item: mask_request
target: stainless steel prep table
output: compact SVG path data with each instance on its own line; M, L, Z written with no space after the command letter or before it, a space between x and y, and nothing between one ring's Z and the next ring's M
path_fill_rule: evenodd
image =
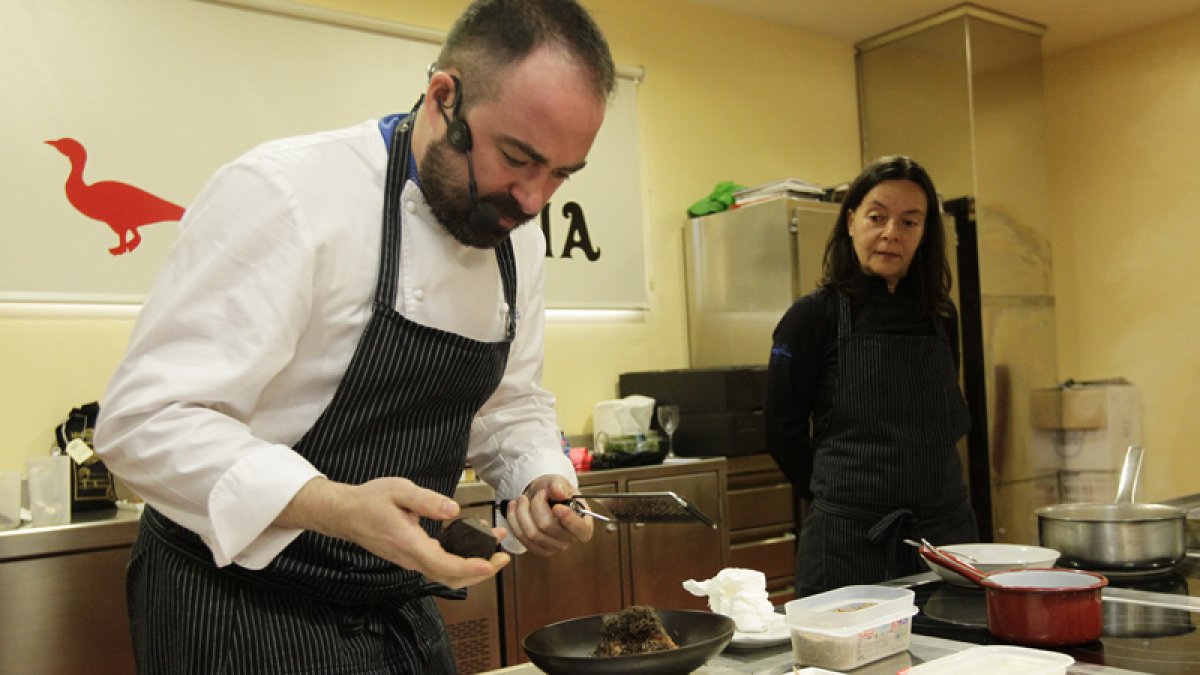
M0 658L0 673L133 673L134 668L125 597L125 567L137 532L139 512L121 509L74 514L71 524L35 528L27 524L17 529L0 532L0 588L4 597L0 607L0 635L4 635Z

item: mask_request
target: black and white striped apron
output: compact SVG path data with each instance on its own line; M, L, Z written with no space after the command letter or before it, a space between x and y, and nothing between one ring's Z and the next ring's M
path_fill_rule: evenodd
M432 596L448 591L349 542L305 531L262 571L232 565L219 569L197 535L147 508L128 570L128 599L138 667L140 673L299 673L312 674L453 673L455 668L445 628ZM329 405L294 448L332 480L356 485L382 476L400 476L450 497L463 468L472 418L501 382L515 328L517 279L511 241L505 240L496 254L508 311L506 340L491 344L411 322L395 310L401 241L401 196L409 168L410 136L406 121L393 133L387 171L379 273L372 314L349 365ZM441 523L422 518L422 527L434 537Z
M848 295L838 291L838 374L828 426L814 433L813 502L798 542L796 566L796 594L808 595L852 584L868 584L925 570L914 549L903 544L903 538L926 537L936 543L977 542L977 530L967 494L956 444L969 428L969 414L958 384L948 339L939 319L935 335L902 335L852 332L852 317Z

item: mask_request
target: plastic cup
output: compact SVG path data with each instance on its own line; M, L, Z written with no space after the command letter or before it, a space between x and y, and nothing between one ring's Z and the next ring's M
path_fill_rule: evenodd
M58 455L27 459L29 500L33 527L39 527L69 524L71 515L70 473L71 465L71 458L65 455Z
M0 530L9 530L17 528L20 524L21 492L21 486L22 478L20 473L15 471L0 472Z

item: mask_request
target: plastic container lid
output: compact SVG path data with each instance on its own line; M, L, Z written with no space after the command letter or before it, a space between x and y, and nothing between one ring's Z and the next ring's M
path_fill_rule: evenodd
M791 628L805 630L859 629L872 627L901 614L908 616L914 605L915 594L913 590L873 585L849 586L785 603L786 621Z
M800 635L823 636L831 638L857 638L865 630L886 628L894 622L906 620L918 613L917 607L910 607L895 613L880 617L875 621L834 628L814 627L789 624L789 629Z
M973 675L1065 675L1067 668L1075 662L1072 657L1060 653L1014 646L993 645L975 647L910 668L901 672L910 675L960 675L967 672Z

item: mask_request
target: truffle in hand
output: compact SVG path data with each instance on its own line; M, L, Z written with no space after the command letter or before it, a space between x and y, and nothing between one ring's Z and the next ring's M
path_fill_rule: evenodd
M448 552L463 557L473 557L489 559L496 550L498 543L490 528L484 521L477 519L457 519L447 524L439 536L439 541L444 549Z

